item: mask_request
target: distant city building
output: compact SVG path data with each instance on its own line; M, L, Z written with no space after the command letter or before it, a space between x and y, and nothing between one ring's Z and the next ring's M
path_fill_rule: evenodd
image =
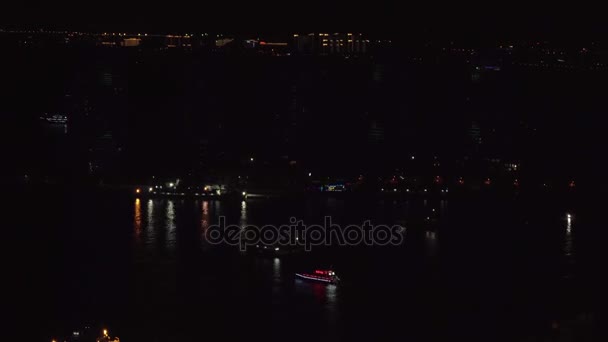
M140 45L141 41L141 39L139 38L126 38L122 41L121 45L125 47L136 47Z
M244 40L243 44L245 48L256 48L258 45L258 40L252 39L246 39L248 40Z
M222 47L230 43L235 40L232 38L219 38L221 39L216 39L215 42L216 47Z
M111 132L105 132L104 134L99 136L94 140L93 144L89 149L89 173L97 175L107 175L113 173L116 169L121 150L114 138Z
M478 122L473 122L468 130L468 134L472 141L476 144L481 144L482 142L481 131L480 126L476 123Z
M368 138L371 143L380 143L384 141L384 128L379 122L375 121L371 121L368 134Z
M100 84L106 87L112 87L114 83L114 77L110 70L104 70L100 75Z
M263 41L259 41L259 51L262 53L273 55L285 55L289 53L290 48L288 43L286 42L277 42Z
M330 54L353 55L359 55L367 53L369 40L365 39L362 34L346 33L311 33L307 34L293 34L294 41L293 46L293 51L302 54L317 54L326 55Z
M166 47L171 48L187 48L192 46L191 40L189 35L167 35L165 36L164 36L166 44Z

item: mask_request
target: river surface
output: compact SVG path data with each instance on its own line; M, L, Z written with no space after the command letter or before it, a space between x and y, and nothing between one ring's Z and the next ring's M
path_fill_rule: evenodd
M555 324L586 315L597 317L603 310L604 289L603 270L605 234L597 211L572 201L545 199L420 199L322 198L291 200L261 200L235 201L135 198L124 194L93 191L30 192L17 197L21 210L15 212L8 246L13 298L17 319L26 322L22 333L34 340L45 340L87 324L96 328L105 327L125 341L200 341L215 335L229 339L350 340L357 339L380 340L446 340L456 337L478 340L517 340L550 334ZM404 224L407 229L401 246L362 246L315 248L309 253L278 258L243 255L236 247L208 245L203 233L222 216L234 224L287 224L293 215L308 224L322 224L326 214L337 224L360 224L369 219L374 224ZM294 280L294 272L332 266L344 281L338 286ZM422 225L420 218L434 209L439 220L435 226Z

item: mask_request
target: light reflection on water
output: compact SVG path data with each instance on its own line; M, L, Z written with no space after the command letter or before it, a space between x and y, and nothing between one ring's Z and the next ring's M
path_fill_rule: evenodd
M141 214L141 202L139 198L138 197L135 201L135 205L134 206L135 210L134 215L134 231L135 235L136 243L139 244L141 239L142 221Z
M337 329L340 317L339 312L338 285L332 284L327 284L316 282L308 281L300 279L296 279L295 282L296 288L296 292L303 296L310 297L319 305L323 308L322 314L323 316L323 321L327 322L329 337L337 337Z
M281 278L281 262L280 258L276 257L273 260L273 278L275 281L276 282L280 280Z
M437 235L438 233L434 231L426 231L425 233L426 255L430 257L438 256L437 255L438 243L437 239Z
M168 250L175 250L178 236L178 225L190 225L186 222L182 222L179 213L184 207L184 202L177 202L171 199L147 199L146 206L142 208L141 199L136 199L133 209L134 213L133 229L135 245L143 247L150 252ZM195 201L195 208L200 208L200 218L198 225L204 242L204 235L208 228L214 222L213 213L219 206L216 201L209 201L205 200L200 202ZM191 223L197 225L196 220Z
M142 246L144 255L155 257L138 259L139 264L150 277L156 277L157 263L167 261L167 273L181 261L183 267L193 274L201 272L215 276L209 261L225 260L223 254L219 260L201 245L200 237L212 224L216 224L220 215L227 215L227 221L241 225L260 224L260 210L268 210L267 219L275 219L274 213L280 211L269 202L267 207L261 209L258 202L221 202L214 200L186 201L162 199L135 199L129 209L133 216L128 224L132 224L133 240L136 246ZM263 286L262 293L272 296L268 299L275 311L285 315L292 313L291 305L295 299L307 312L313 312L331 327L338 326L349 318L342 310L348 306L349 287L332 285L294 279L293 272L300 270L300 265L309 261L290 256L286 258L265 258L260 269L251 274L265 275L259 277L249 276L248 261L240 256L234 264L234 273L242 272L242 279L248 279L247 286ZM419 256L435 261L449 254L455 242L461 242L457 225L441 225L433 227L412 224L412 241L418 248L407 249ZM577 237L574 217L561 212L558 222L554 220L553 239L543 237L542 242L550 243L551 251L560 258L557 262L566 262L564 271L567 275L574 274L575 248L573 237ZM436 208L440 220L447 216L448 200L411 200L398 202L390 201L385 204L388 209L380 212L375 218L394 219L407 225L411 218ZM337 215L351 215L349 204L335 200L322 204L302 203L303 216L309 218L305 223L312 223L315 218L325 214L325 210ZM199 254L188 251L182 255L189 256L181 260L165 260L162 250L179 248L180 252L190 246L197 246L204 256L199 260L191 261ZM361 210L346 218L355 220L369 216L368 212ZM459 212L457 204L453 201L451 214L456 218ZM190 216L186 209L196 211ZM359 276L356 271L350 278ZM434 263L429 263L427 267L434 267ZM194 242L183 245L182 241ZM178 234L180 244L176 244ZM319 214L319 206L323 207Z
M168 249L172 250L176 248L176 242L177 234L182 234L182 230L178 233L177 224L189 224L179 219L180 203L173 200L159 199L146 199L146 206L142 206L142 201L138 198L133 203L133 234L134 243L138 246L142 246L149 251ZM215 223L219 215L226 214L219 211L221 205L219 201L205 201L196 201L195 206L200 211L200 220L192 222L193 227L197 227L205 242L204 235L210 225ZM573 239L574 231L574 216L565 215L565 224L561 250L567 264L574 264L575 248ZM423 234L424 248L423 253L425 257L439 257L439 234L444 230L426 229ZM238 208L238 219L239 225L255 224L260 222L249 222L250 215L247 201L232 203L232 208ZM270 265L273 277L273 282L277 288L284 282L281 273L281 259L275 258ZM415 207L411 207L410 200L394 204L397 209L398 216L403 217L405 225L409 216L407 212L411 210L413 216ZM447 215L448 200L441 200L434 204L438 208L439 216L441 218ZM316 299L322 294L327 297L328 304L335 299L335 288L327 287L331 291L315 292ZM334 209L339 206L335 199L326 204ZM310 284L298 282L296 288L306 287L310 288ZM432 205L431 201L423 200L421 205L426 206ZM163 206L165 210L157 210ZM161 239L157 240L160 234Z
M272 291L274 295L278 295L281 291L282 281L281 262L280 258L275 257L273 260L272 267L272 276L273 280Z
M297 292L303 295L310 295L315 298L316 301L324 306L328 311L329 316L334 316L337 312L338 299L337 290L337 285L333 284L328 284L317 282L300 279L295 279L296 292Z
M204 234L207 230L210 224L209 219L209 202L207 201L203 201L201 207L202 205L201 225L201 229L203 233Z
M240 216L239 221L239 225L242 229L243 228L247 225L247 203L246 201L242 201L241 204Z
M565 234L563 251L568 263L572 263L574 262L573 258L574 254L574 247L572 235L572 218L571 214L567 214L566 221L566 230Z
M145 246L149 246L154 244L156 239L155 227L154 210L154 201L150 198L147 203L147 218L146 237Z
M440 217L445 217L448 213L448 201L443 199L441 201L440 199L439 205Z
M176 219L175 210L175 204L173 200L168 200L166 207L166 244L167 248L171 249L175 248L176 238L176 230L175 217Z

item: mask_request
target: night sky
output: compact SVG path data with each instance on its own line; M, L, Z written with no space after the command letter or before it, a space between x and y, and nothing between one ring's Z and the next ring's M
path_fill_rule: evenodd
M595 5L584 5L579 2L567 5L556 2L550 4L506 2L488 2L475 4L459 2L402 2L382 0L364 3L348 1L191 1L154 2L150 1L103 1L97 2L60 0L34 3L14 2L3 6L0 19L5 26L33 27L46 26L56 28L87 30L140 30L170 32L175 31L213 31L259 33L287 33L295 31L341 31L346 30L399 35L403 37L441 37L468 38L481 40L502 38L567 40L593 39L607 33L608 29L602 23L602 11Z

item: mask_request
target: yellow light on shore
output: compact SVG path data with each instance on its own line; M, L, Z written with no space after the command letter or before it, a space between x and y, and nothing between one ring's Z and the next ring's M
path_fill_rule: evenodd
M103 335L106 336L108 336L108 332L107 329L104 329L103 331Z

